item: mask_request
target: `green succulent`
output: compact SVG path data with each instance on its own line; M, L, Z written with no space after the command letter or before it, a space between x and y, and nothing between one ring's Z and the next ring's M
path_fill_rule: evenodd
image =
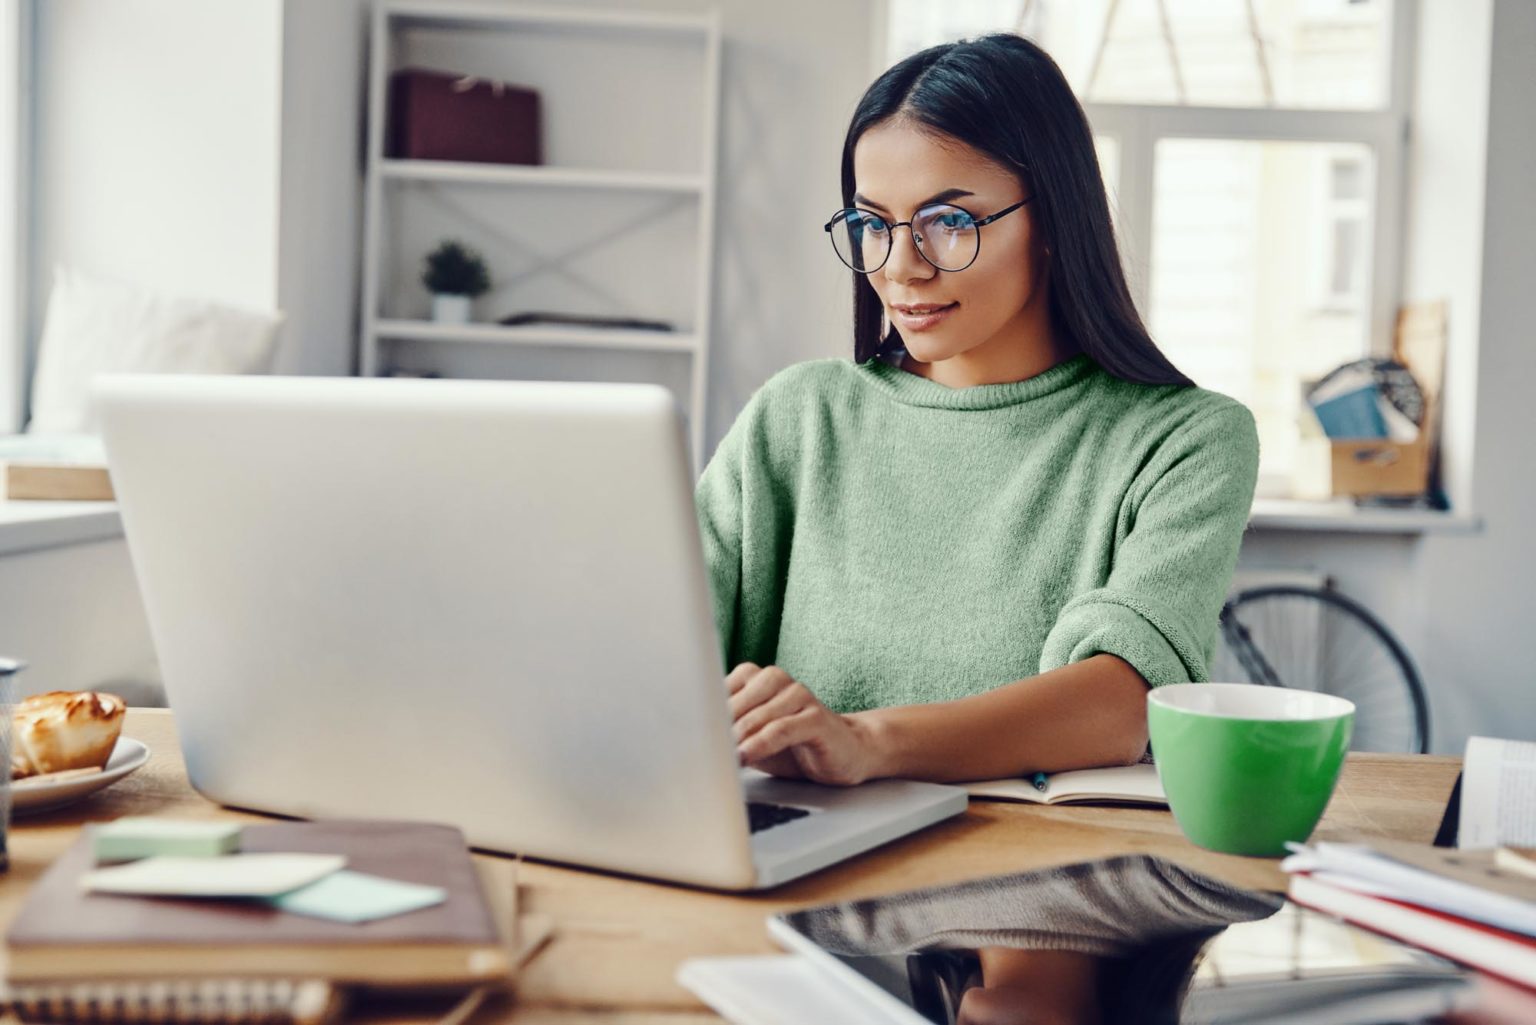
M446 240L425 258L425 266L422 276L423 284L434 294L459 295L473 297L483 294L490 288L490 278L484 261L478 252L454 240Z

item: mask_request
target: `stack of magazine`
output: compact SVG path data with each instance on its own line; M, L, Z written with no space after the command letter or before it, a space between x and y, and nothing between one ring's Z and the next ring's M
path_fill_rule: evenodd
M1418 844L1378 841L1368 845L1321 843L1298 851L1281 866L1291 874L1289 896L1294 901L1409 943L1536 991L1536 850L1509 848L1473 850L1444 849Z
M1462 774L1436 846L1386 841L1353 844L1319 843L1311 847L1296 846L1294 855L1281 864L1290 875L1289 894L1292 900L1436 953L1529 990L1536 990L1536 743L1473 736L1466 747Z

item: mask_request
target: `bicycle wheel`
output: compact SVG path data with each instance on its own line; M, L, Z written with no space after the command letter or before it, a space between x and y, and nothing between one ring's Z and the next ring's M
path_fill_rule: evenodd
M1428 747L1429 717L1421 681L1412 660L1390 631L1364 607L1332 590L1294 586L1268 586L1243 591L1228 601L1221 612L1220 642L1211 669L1211 679L1291 687L1341 696L1356 704L1351 750L1421 753Z

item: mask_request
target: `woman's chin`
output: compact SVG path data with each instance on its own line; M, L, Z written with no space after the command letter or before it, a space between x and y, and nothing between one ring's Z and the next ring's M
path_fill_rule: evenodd
M940 361L954 355L953 346L943 344L940 340L928 337L917 336L910 338L903 338L903 346L907 353L914 361L927 364Z

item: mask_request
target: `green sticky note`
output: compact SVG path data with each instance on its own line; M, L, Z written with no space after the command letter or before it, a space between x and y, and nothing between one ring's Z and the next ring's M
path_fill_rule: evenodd
M195 857L216 857L237 851L240 845L241 823L222 821L161 819L149 817L125 817L93 828L93 850L97 862L129 861L160 856Z
M393 916L440 904L446 900L446 891L442 888L398 881L346 870L335 872L316 882L285 894L270 898L267 902L284 911L343 922L360 923Z

